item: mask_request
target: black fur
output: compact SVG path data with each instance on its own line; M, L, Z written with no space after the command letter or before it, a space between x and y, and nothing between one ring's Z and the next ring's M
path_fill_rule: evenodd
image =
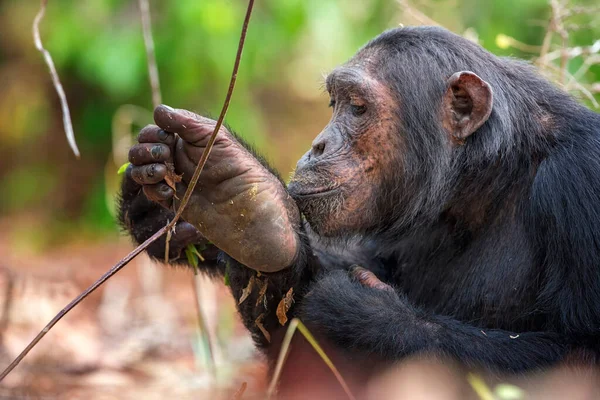
M373 354L394 362L410 354L426 352L450 356L467 365L511 372L536 369L554 364L573 351L600 356L600 128L600 118L535 73L532 67L522 62L494 56L473 43L439 28L404 28L387 31L366 45L356 56L374 55L377 61L372 70L378 80L386 82L397 97L400 125L397 132L409 146L402 155L404 176L386 170L387 180L380 190L376 228L350 239L329 240L328 246L308 228L301 233L305 243L296 264L289 269L261 277L268 280L267 302L256 308L256 291L238 309L259 345L268 345L254 320L265 312L264 326L271 332L279 326L274 312L278 302L293 285L296 303L288 316L297 315L316 331L347 351ZM488 121L461 146L449 147L440 123L440 106L448 78L457 71L471 70L490 84L494 93L493 111ZM122 207L133 221L135 240L143 240L167 220L167 214L124 191ZM396 293L362 287L342 271L356 262L376 273L381 280L395 287ZM224 256L218 269L222 274L226 262L236 300L254 272Z

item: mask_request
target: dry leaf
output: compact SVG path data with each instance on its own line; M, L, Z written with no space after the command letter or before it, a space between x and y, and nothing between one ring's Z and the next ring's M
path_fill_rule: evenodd
M255 277L253 274L250 279L246 287L243 289L242 294L238 302L238 304L242 304L248 297L252 292L255 282Z
M270 343L271 339L269 332L265 329L262 323L265 317L265 314L263 313L259 315L255 321L255 325L258 327L265 337L266 341Z
M259 281L259 285L261 285L259 291L258 297L256 302L256 306L259 306L262 301L264 304L265 310L266 308L266 293L268 285L268 281L265 277L265 280L261 282L262 281Z
M288 290L285 296L283 296L277 307L276 314L278 318L279 322L282 326L286 324L288 320L287 313L291 307L293 300L293 287Z
M175 164L167 162L165 164L167 168L167 172L165 177L165 181L169 187L173 189L176 193L176 184L182 181L182 175L175 174L175 170L174 165Z

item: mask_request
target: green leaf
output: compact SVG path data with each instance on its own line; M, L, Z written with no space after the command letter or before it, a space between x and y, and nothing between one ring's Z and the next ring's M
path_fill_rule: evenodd
M196 245L189 245L188 247L199 260L203 262L205 261L204 257L201 254Z
M185 248L185 252L188 262L194 269L194 273L197 274L198 272L198 264L199 260L197 255L196 254L195 247L193 244L189 245Z
M120 175L124 173L130 164L128 161L127 163L123 164L118 170L117 174Z

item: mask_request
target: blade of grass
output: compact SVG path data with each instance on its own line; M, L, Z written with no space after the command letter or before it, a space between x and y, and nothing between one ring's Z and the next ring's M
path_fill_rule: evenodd
M468 382L481 400L497 400L491 390L481 377L472 373L468 373L467 378Z
M201 284L198 266L199 258L188 246L185 250L188 260L194 269L194 274L192 284L194 293L198 325L198 328L201 336L207 345L209 356L209 367L212 376L216 383L217 375L217 367L215 355L215 348L216 344L212 339L208 326L206 317L203 311L201 297L202 294L200 289Z
M347 384L331 360L326 354L314 337L302 322L295 317L290 323L284 337L272 379L271 380L267 392L266 399L270 400L274 393L287 357L289 353L289 349L294 333L298 330L305 338L329 368L350 400L356 400L355 396L351 392Z

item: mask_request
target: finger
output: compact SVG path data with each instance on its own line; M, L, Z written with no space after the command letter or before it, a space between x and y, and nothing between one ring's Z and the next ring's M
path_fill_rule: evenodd
M123 184L123 192L130 193L139 190L140 186L140 184L133 179L132 174L133 166L131 163L127 168L125 172L125 178Z
M201 234L194 226L187 222L183 221L176 224L175 233L176 234L172 235L170 244L177 248L181 248L185 247L190 244L194 244L199 242L204 238Z
M158 183L164 179L167 173L167 169L165 165L161 163L154 163L140 166L133 167L131 173L132 178L138 183L143 185L154 184Z
M176 224L175 231L171 237L169 243L169 260L176 260L181 258L183 249L189 245L199 243L205 240L197 229L192 225L183 221ZM164 258L165 244L167 235L165 234L156 242L152 245L159 244L153 249L155 253L163 256L159 258Z
M129 160L132 164L137 166L147 164L170 161L171 153L170 149L166 144L148 143L143 143L132 146L129 152Z
M364 268L357 265L353 265L349 271L349 275L353 278L358 282L364 286L376 289L385 290L389 290L393 291L393 288L389 285L379 280L374 273Z
M154 112L154 119L157 125L167 131L177 133L186 142L199 146L205 145L213 131L216 124L215 121L205 118L186 110L174 109L165 105L159 105Z
M170 147L172 147L175 143L176 138L175 134L166 131L159 127L155 125L148 125L142 129L138 135L138 143L163 143Z
M169 187L166 183L162 182L157 184L149 185L143 185L143 191L147 198L151 200L166 206L173 199L174 193L173 189Z

